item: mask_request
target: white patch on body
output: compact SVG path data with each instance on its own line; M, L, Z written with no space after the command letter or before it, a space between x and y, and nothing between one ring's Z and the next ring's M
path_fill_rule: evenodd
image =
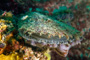
M26 15L22 17L21 20L24 20L28 18L28 15Z

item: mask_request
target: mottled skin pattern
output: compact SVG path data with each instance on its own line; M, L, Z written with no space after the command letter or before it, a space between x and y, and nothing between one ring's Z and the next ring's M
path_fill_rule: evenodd
M66 56L70 47L75 45L79 43L80 43L80 37L79 39L80 35L80 32L74 28L63 23L56 20L54 20L46 16L39 13L34 12L32 13L27 13L23 16L21 15L18 25L19 29L18 29L21 36L25 39L26 43L36 46L40 46L39 47L43 46L47 46L47 45L52 48L59 48L56 50L60 50L61 53L62 51L63 56Z

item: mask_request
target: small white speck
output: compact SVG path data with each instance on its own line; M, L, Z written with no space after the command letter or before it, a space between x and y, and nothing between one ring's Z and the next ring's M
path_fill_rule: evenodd
M26 15L22 17L21 20L24 20L28 18L28 15Z

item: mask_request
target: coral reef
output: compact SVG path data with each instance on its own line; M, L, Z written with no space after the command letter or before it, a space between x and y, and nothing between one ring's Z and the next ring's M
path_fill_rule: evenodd
M27 54L31 54L29 53L33 52L30 47L29 48L25 47L23 47L24 42L23 44L24 41L22 39L21 37L18 37L16 40L15 36L17 34L15 29L13 29L14 27L11 21L12 21L12 13L10 12L4 12L0 17L1 18L0 21L0 60L2 59L5 60L24 60L22 59L26 60L31 58L33 60L37 60L35 59L40 60L44 59L47 60L47 57L43 57L45 56L43 52L43 54L41 53L39 54L38 52L34 52L35 53L31 55L33 56ZM20 42L19 42L21 39L23 41ZM25 53L26 54L23 54L23 50ZM5 19L10 19L8 20L3 20ZM18 38L20 40L18 41L17 41ZM42 54L42 58L41 56ZM10 29L12 30L9 30Z
M88 0L3 0L5 1L0 1L0 60L38 60L89 60L90 58L90 37L90 1ZM23 12L27 11L26 12L26 13ZM33 11L35 12L32 12ZM20 14L21 13L23 14Z
M4 34L4 32L7 28L8 27L10 26L11 29L11 26L6 24L8 23L12 24L11 23L10 21L6 21L2 19L0 21L0 53L1 55L6 47L7 42L9 37L8 35ZM9 30L9 32L10 32L10 31Z

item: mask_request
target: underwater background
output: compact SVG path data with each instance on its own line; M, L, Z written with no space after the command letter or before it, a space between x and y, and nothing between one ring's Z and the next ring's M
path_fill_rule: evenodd
M0 0L0 60L90 60L90 0Z

